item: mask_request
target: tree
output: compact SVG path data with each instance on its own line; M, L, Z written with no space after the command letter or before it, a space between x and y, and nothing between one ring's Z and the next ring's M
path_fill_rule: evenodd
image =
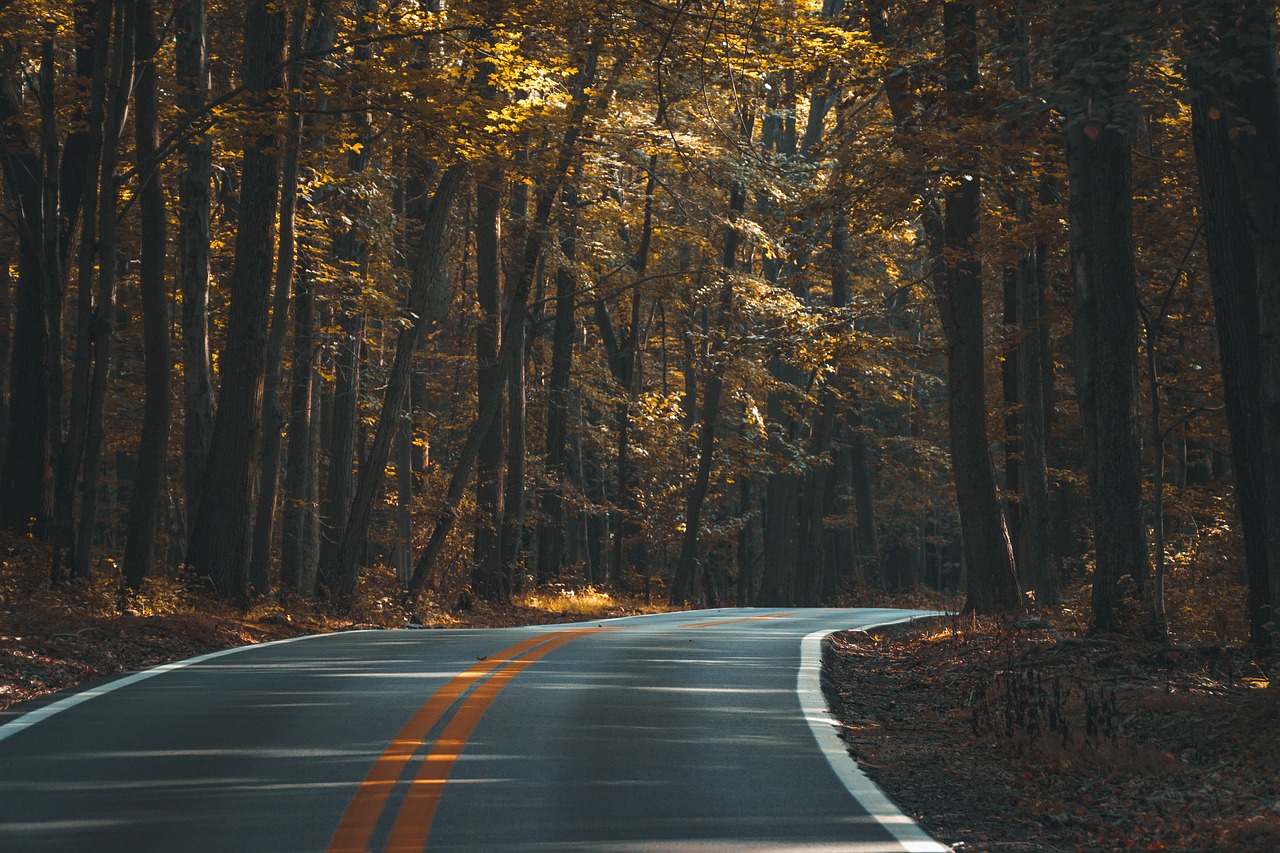
M277 151L278 134L268 118L244 146L234 264L229 288L231 299L218 409L198 512L189 543L187 563L223 597L243 604L248 597L247 570L251 529L253 461L261 426L263 375L271 290L275 222L280 186L280 163ZM286 17L263 0L255 0L245 9L242 72L247 88L257 96L257 105L266 113L270 98L282 82L281 63Z

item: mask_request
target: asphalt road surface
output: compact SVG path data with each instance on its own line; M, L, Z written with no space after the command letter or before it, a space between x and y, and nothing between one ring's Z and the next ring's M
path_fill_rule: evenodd
M925 614L910 611L724 609L625 618L577 625L485 630L364 631L304 638L215 653L69 693L0 724L0 851L422 851L849 851L859 853L946 851L891 805L844 754L818 683L822 637L830 631L889 623Z

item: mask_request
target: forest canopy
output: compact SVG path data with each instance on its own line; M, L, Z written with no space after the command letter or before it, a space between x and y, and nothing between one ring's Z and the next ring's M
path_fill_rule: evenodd
M127 594L179 579L241 606L267 595L349 611L364 596L501 599L549 583L601 585L680 603L819 606L925 586L963 595L967 610L1003 614L1068 603L1099 633L1163 636L1189 611L1210 609L1259 652L1271 651L1271 606L1280 595L1280 110L1274 3L1005 0L986 2L845 2L274 0L0 0L0 526L14 540L41 543L53 585L117 576Z

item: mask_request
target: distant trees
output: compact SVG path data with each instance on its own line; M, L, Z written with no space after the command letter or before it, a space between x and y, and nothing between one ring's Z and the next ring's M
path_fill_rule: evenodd
M1136 4L831 2L818 6L442 3L15 0L0 7L0 208L0 526L54 543L53 580L85 579L118 557L131 590L186 568L217 594L240 605L273 591L357 608L363 586L502 599L534 582L608 583L676 601L815 604L924 585L965 592L970 610L1014 612L1088 592L1094 632L1158 633L1178 613L1149 575L1152 542L1174 578L1207 556L1206 535L1237 544L1234 524L1210 508L1232 481L1241 521L1251 641L1266 650L1280 584L1275 313L1280 218L1272 208L1280 151L1273 8L1263 3ZM1155 306L1161 319L1139 336L1139 313Z

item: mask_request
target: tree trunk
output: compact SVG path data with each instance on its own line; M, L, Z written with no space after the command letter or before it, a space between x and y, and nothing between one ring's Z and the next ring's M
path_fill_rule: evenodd
M307 8L303 5L294 10L289 35L291 108L286 134L281 186L277 258L270 323L265 360L263 392L263 423L259 476L260 483L250 553L249 582L252 593L265 596L271 588L271 572L281 464L282 439L285 417L281 396L284 352L288 330L288 314L297 254L296 217L301 139L303 124L300 95L302 66L297 59L302 50Z
M74 577L87 581L92 573L92 549L97 523L99 468L105 434L105 411L109 374L112 367L112 337L114 333L117 265L117 205L120 186L116 171L119 161L119 142L127 111L127 100L133 77L135 3L127 3L118 11L115 24L116 38L112 61L110 101L107 112L102 161L102 187L98 200L99 243L98 286L90 327L90 338L93 355L93 370L89 391L86 441L80 518L77 532L72 571Z
M318 475L316 454L318 429L318 395L312 394L316 381L315 298L310 273L304 268L297 278L294 299L294 323L291 371L291 399L288 429L288 447L283 501L284 505L281 551L281 590L297 594L309 594L312 590L305 580L315 573L318 556L312 536L317 529Z
M67 434L59 451L54 498L54 578L61 581L69 566L74 565L76 488L84 458L88 427L90 386L92 369L91 325L93 312L95 259L99 257L98 220L101 159L103 154L105 107L111 27L111 9L109 0L101 0L97 5L92 51L94 62L84 129L86 140L84 163L85 187L78 258L76 328Z
M359 403L360 371L364 320L363 316L354 316L353 302L345 299L340 322L345 334L336 357L334 390L332 397L332 420L329 435L325 499L320 517L321 550L316 594L343 610L349 605L342 597L342 584L339 553L348 524L354 481L353 471ZM359 554L365 532L363 528L357 532L361 538L354 550Z
M13 304L13 283L10 270L10 259L6 253L0 251L0 461L4 460L9 424L10 388L10 369L12 356Z
M1019 396L1023 402L1021 422L1022 442L1021 490L1018 563L1028 584L1035 586L1037 606L1058 604L1057 580L1050 554L1051 531L1048 500L1047 445L1048 430L1046 422L1042 338L1042 327L1046 322L1041 302L1040 283L1036 269L1036 256L1034 246L1020 251L1017 268L1019 345L1018 372Z
M489 425L480 444L477 460L476 498L479 517L474 533L474 560L473 591L485 600L506 600L510 592L501 561L501 540L504 496L503 473L505 426L503 419L505 377L497 364L504 319L508 323L524 322L514 317L502 317L501 248L501 170L495 169L476 185L476 276L477 298L481 313L476 328L477 388L479 409L495 406L497 415ZM523 359L523 346L511 356ZM513 327L513 349L516 336L523 338Z
M1236 511L1241 525L1245 551L1248 594L1249 644L1257 651L1267 653L1274 644L1272 621L1274 602L1270 588L1266 530L1273 521L1267 514L1262 438L1256 433L1263 427L1259 393L1261 361L1257 299L1257 266L1229 137L1229 106L1209 93L1192 98L1192 133L1199 176L1200 195L1229 430Z
M215 398L209 330L209 307L210 183L212 171L212 142L202 133L183 152L183 168L178 181L178 228L177 249L182 306L181 317L183 364L185 509L188 535L196 519L215 419ZM177 104L188 122L203 114L211 85L206 23L206 0L180 0L175 9Z
M222 361L220 399L199 505L188 551L188 563L223 598L242 604L248 602L247 567L252 514L253 464L260 434L263 375L273 267L273 239L279 193L280 171L277 133L269 128L248 141L243 152L239 224L229 285L230 301L226 346ZM245 86L265 104L281 84L281 56L284 42L285 14L273 11L268 0L253 0L245 12L243 67Z
M136 159L141 185L139 191L141 230L139 285L142 302L146 399L139 446L137 474L129 513L123 571L126 584L135 591L141 588L142 581L152 573L165 481L171 408L169 322L165 270L167 250L167 217L158 147L158 97L156 59L158 45L153 0L137 0L137 52L140 66L136 95Z
M1275 652L1274 612L1280 597L1280 441L1280 279L1280 212L1273 193L1280 182L1280 104L1277 99L1274 7L1258 0L1242 3L1215 0L1188 9L1189 31L1205 40L1192 48L1192 82L1202 93L1192 98L1192 124L1224 382L1237 510L1243 531L1247 567L1250 644L1261 653Z
M575 275L572 267L576 254L576 218L574 214L578 202L576 190L571 185L564 190L564 205L569 212L569 218L561 224L560 249L566 261L556 271L555 319L553 329L551 368L547 398L546 454L544 466L549 483L542 495L542 512L545 519L539 531L539 546L537 582L540 586L555 580L564 567L565 523L563 491L568 482L568 451L567 420L574 337L576 322Z
M1093 489L1096 562L1091 630L1095 633L1118 630L1123 622L1118 584L1123 576L1130 575L1141 592L1148 576L1148 559L1142 515L1142 481L1137 409L1137 360L1138 338L1137 295L1132 236L1132 198L1130 151L1127 136L1115 127L1095 128L1098 138L1089 140L1087 129L1081 129L1088 163L1093 223L1091 280L1094 298L1096 332L1094 356L1095 441L1097 459Z
M938 294L938 305L946 341L948 368L948 416L951 460L966 557L969 567L966 609L982 613L1019 611L1022 603L1012 551L999 500L989 451L985 394L982 289L982 273L978 247L981 187L976 164L960 164L958 179L946 195L943 242L945 247L945 266L944 291ZM963 99L977 83L977 10L974 2L949 2L944 5L944 24L947 45L946 84L960 115L968 111Z

